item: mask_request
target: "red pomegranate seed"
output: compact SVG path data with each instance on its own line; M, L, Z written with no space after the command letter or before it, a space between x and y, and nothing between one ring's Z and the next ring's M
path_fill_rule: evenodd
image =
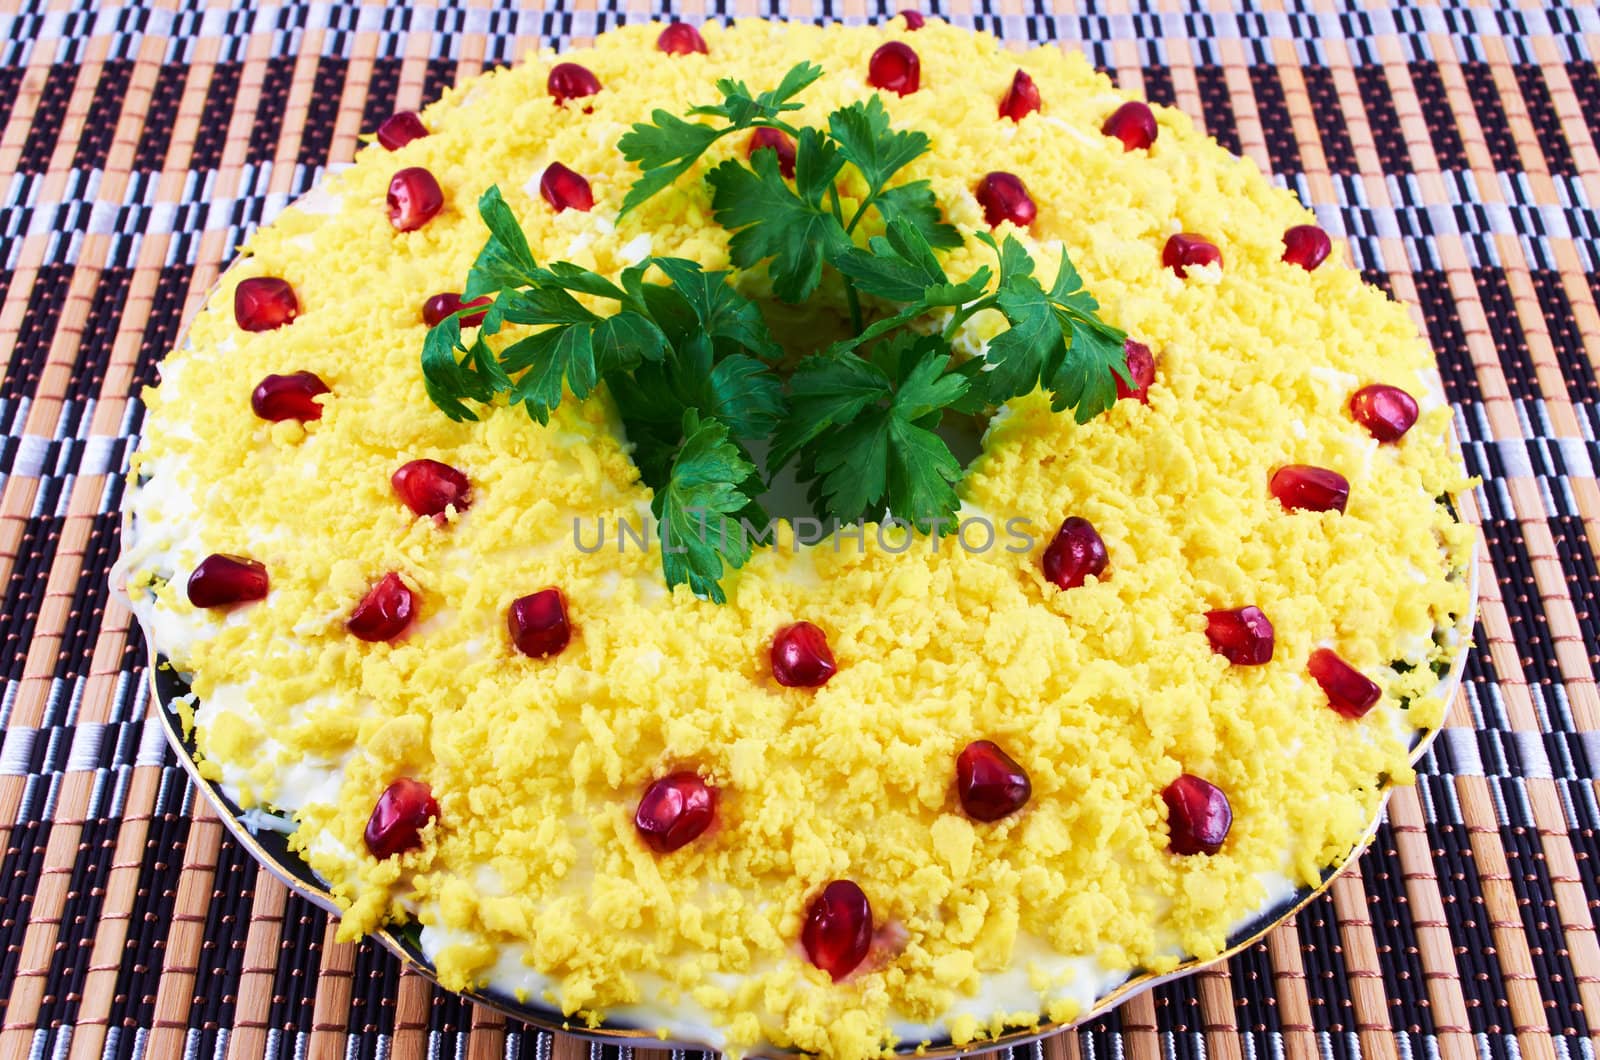
M1013 81L999 105L999 115L1003 118L1008 118L1015 122L1019 122L1027 115L1039 110L1041 106L1041 96L1035 83L1025 71L1018 69L1015 74Z
M1159 129L1152 110L1147 104L1139 101L1131 101L1121 105L1110 115L1102 127L1102 134L1119 138L1127 151L1149 148L1157 139Z
M558 105L564 105L568 100L592 96L599 92L602 86L598 79L591 71L579 64L571 62L562 62L552 68L547 79L547 91Z
M1332 510L1344 513L1349 493L1349 483L1342 475L1330 470L1308 465L1290 465L1279 469L1272 476L1269 483L1270 492L1289 510L1326 511Z
M408 232L421 228L442 209L444 202L443 193L437 181L427 169L420 167L409 167L396 173L389 184L387 199L388 214L391 224L397 231Z
M806 621L802 621L781 629L775 636L770 647L770 660L775 679L784 687L819 687L825 684L838 669L824 633L818 626Z
M429 131L415 112L401 111L392 115L381 123L376 131L376 140L387 150L394 151L412 141L429 135Z
M1258 607L1251 605L1231 610L1213 610L1206 613L1207 625L1206 634L1214 651L1236 665L1260 665L1271 661L1275 643L1275 634L1271 622Z
M1232 811L1226 796L1220 788L1201 778L1186 773L1181 775L1163 790L1163 798L1167 805L1171 852L1182 855L1217 854L1224 841L1232 824Z
M470 502L470 483L462 472L446 464L430 459L420 459L406 463L391 476L391 485L404 503L418 516L442 516L451 505L459 512L465 510Z
M836 982L845 977L861 963L870 949L873 929L871 906L859 885L847 880L836 880L827 884L808 909L801 936L802 943L812 964L826 973Z
M904 9L897 13L905 20L907 31L914 31L919 30L925 26L925 18L921 12L913 9Z
M1223 263L1220 251L1214 244L1202 237L1187 233L1172 235L1165 245L1162 257L1163 265L1172 269L1179 278L1187 278L1187 267L1198 267Z
M274 422L291 419L302 421L319 420L324 408L313 398L329 392L329 388L320 377L308 370L284 375L272 374L265 376L252 393L251 405L255 414L262 419Z
M1132 386L1116 376L1117 395L1119 399L1133 398L1148 406L1149 400L1148 390L1155 376L1155 361L1149 347L1128 337L1125 341L1125 354L1128 373L1132 381Z
M1407 391L1390 385L1374 384L1358 390L1350 399L1349 406L1352 416L1375 438L1381 442L1395 442L1415 424L1419 414L1418 403Z
M1035 219L1037 212L1036 206L1020 178L1011 173L995 171L985 175L976 188L975 195L984 212L986 222L992 228L1007 220L1019 227L1027 227Z
M371 588L353 611L346 623L347 630L359 639L370 642L390 641L401 634L412 621L416 610L415 596L396 572L390 572Z
M256 560L229 554L210 554L196 566L187 583L187 596L193 606L203 608L218 607L259 600L266 596L268 589L268 576L265 566Z
M534 658L542 658L558 654L569 644L572 632L562 593L557 588L549 588L517 599L508 608L508 627L513 644L522 654Z
M1316 269L1328 256L1332 248L1330 237L1324 230L1315 225L1300 225L1289 228L1285 233L1283 239L1285 247L1282 260L1289 263L1299 265L1309 272Z
M765 149L773 150L777 155L780 171L785 178L792 179L795 173L796 147L794 141L783 131L767 127L759 127L752 133L747 149L747 158L752 157L757 151Z
M704 833L714 820L718 789L708 785L694 772L679 772L656 780L649 785L636 810L635 826L645 843L658 853L666 854L678 850Z
M657 50L672 55L684 55L694 53L706 54L708 49L702 36L696 27L688 23L674 22L663 29L657 40Z
M569 208L584 212L591 210L595 202L589 182L583 177L559 162L553 162L546 169L540 180L540 191L542 196L558 213Z
M401 778L392 782L381 795L365 827L364 840L370 853L380 860L421 847L421 830L439 815L439 807L428 785L410 778Z
M1377 684L1351 666L1330 649L1320 648L1312 652L1308 661L1308 670L1327 696L1331 707L1346 718L1356 719L1363 717L1381 699L1381 689Z
M901 41L891 41L878 48L873 54L869 62L868 81L873 87L905 96L917 92L920 86L920 61L916 51Z
M996 821L1022 808L1031 797L1031 782L1022 767L994 743L987 740L978 740L968 744L957 756L957 790L964 812L973 819L985 822Z
M463 303L461 296L458 292L444 292L432 296L424 302L422 309L422 317L425 324L431 328L463 308L480 306L487 307L493 303L493 298L488 295L481 296L469 303ZM481 324L486 314L481 312L467 315L459 319L462 327L474 327Z
M252 277L241 280L235 290L234 309L236 322L241 329L251 332L259 332L273 330L291 322L299 315L300 307L294 290L287 281L276 277Z
M1103 540L1088 520L1076 516L1065 519L1043 556L1042 565L1046 579L1064 591L1081 586L1089 575L1101 575L1107 567L1108 555Z

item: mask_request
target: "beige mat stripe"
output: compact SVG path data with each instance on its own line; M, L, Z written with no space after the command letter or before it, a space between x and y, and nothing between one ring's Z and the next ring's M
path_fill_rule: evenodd
M237 1001L228 1041L227 1060L252 1060L265 1055L268 1044L270 1010L288 895L287 889L265 868L257 868L252 899L249 907L250 925L246 939L237 991Z
M1425 817L1416 788L1398 788L1390 799L1389 818L1405 887L1409 923L1417 944L1419 961L1422 965L1431 1019L1438 1037L1441 1055L1449 1060L1465 1060L1476 1055L1464 994L1461 990L1452 923L1468 913L1453 906L1448 914L1438 881ZM1465 709L1459 702L1456 711Z
M1290 919L1268 935L1266 941L1273 972L1273 990L1288 1060L1312 1060L1319 1055L1312 1015L1298 925L1301 915Z
M1338 925L1343 959L1346 968L1354 1022L1363 1058L1383 1058L1393 1060L1398 1054L1378 949L1374 939L1369 900L1360 872L1353 868L1337 878L1331 891Z
M304 122L300 119L308 113L314 95L316 75L320 62L325 34L322 29L309 29L304 32L284 105L284 112L272 161L272 171L268 186L268 191L289 195L293 190L298 157L304 132Z
M196 799L196 810L185 840L183 860L164 948L166 952L161 970L147 1055L153 1057L181 1057L188 1030L188 1014L195 997L198 962L204 939L208 908L214 897L213 884L224 828L204 800ZM209 984L202 984L199 989L209 989Z

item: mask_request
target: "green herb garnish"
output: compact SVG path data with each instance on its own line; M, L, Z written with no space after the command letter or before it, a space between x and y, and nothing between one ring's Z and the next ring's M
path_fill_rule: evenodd
M778 299L804 305L834 272L847 300L853 336L789 364L756 305L735 290L732 271L707 271L687 259L655 256L625 270L614 281L566 262L540 265L498 187L485 192L478 209L491 235L469 273L463 297L495 296L471 345L464 343L458 314L431 329L421 355L425 381L433 403L453 419L476 419L471 403L514 402L543 424L568 392L581 401L604 382L617 404L643 478L654 491L665 579L721 603L723 574L749 560L752 535L765 534L771 519L757 499L778 470L793 461L819 517L841 521L892 516L935 534L954 524L961 465L936 431L947 414L975 414L1041 386L1083 423L1116 400L1116 375L1126 379L1124 333L1097 317L1098 306L1064 252L1054 282L1047 290L1035 276L1035 263L1018 240L976 233L996 254L996 264L959 279L947 275L937 251L962 245L961 234L945 222L928 181L893 182L930 147L926 133L894 130L878 96L833 111L822 128L792 126L785 117L802 106L793 99L822 75L818 67L802 62L772 90L754 95L742 81L719 80L721 103L693 108L685 118L660 110L623 136L618 147L642 174L623 200L624 215L690 172L710 147L729 134L768 126L794 138L795 178L784 178L773 150L718 164L705 173L713 215L731 234L728 253L736 270L766 269ZM1009 322L980 359L958 358L951 343L964 321L991 308ZM537 329L512 342L494 341L507 324ZM767 447L765 472L750 455L756 442Z

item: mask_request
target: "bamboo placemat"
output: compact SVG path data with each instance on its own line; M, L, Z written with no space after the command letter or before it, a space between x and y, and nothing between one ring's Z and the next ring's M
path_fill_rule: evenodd
M1600 427L1600 13L1592 6L1454 4L1444 9L1389 2L1100 0L1082 13L1052 13L1043 0L939 0L942 14L1007 38L1083 49L1122 84L1179 107L1316 206L1322 225L1344 236L1367 277L1413 307L1436 347L1471 471L1485 479L1468 507L1486 542L1481 620L1464 690L1416 788L1399 791L1371 853L1298 917L1220 969L1155 991L1085 1028L1025 1050L1041 1060L1355 1060L1595 1060L1600 1007L1599 701L1593 676L1600 659L1600 499L1594 471ZM389 9L374 3L0 1L0 593L0 667L0 1057L584 1057L591 1047L515 1025L435 990L371 945L335 944L328 919L255 867L192 794L152 720L139 646L105 579L116 550L121 477L142 422L136 394L241 237L351 154L380 118L534 46L579 41L657 7L590 0L545 9L508 0L450 0ZM857 0L738 0L737 13L857 21L886 14ZM683 13L691 20L734 13L718 0Z

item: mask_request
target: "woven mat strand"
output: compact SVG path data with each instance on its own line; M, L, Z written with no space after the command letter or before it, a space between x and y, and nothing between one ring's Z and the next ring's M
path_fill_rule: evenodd
M1292 923L1218 969L1129 1002L1108 1017L1024 1051L1033 1060L1220 1060L1444 1057L1448 1060L1594 1060L1600 1011L1597 651L1600 298L1600 16L1593 7L1353 5L1332 0L1257 0L1242 10L1165 0L1097 0L1091 14L1051 14L1042 0L956 0L949 17L1007 38L1083 48L1122 84L1179 107L1316 206L1322 225L1344 236L1367 277L1413 307L1437 349L1472 471L1485 479L1468 515L1483 525L1486 557L1481 623L1465 689L1416 789L1401 789L1371 853ZM141 424L136 394L245 231L271 217L395 108L413 108L483 67L650 15L645 3L578 0L569 11L478 0L387 9L377 4L141 3L0 0L0 593L0 724L0 1057L584 1056L591 1047L512 1024L436 991L370 945L335 945L328 920L256 868L193 797L147 712L148 694L127 611L107 594L123 471ZM886 14L859 1L742 0L738 12L861 21Z

